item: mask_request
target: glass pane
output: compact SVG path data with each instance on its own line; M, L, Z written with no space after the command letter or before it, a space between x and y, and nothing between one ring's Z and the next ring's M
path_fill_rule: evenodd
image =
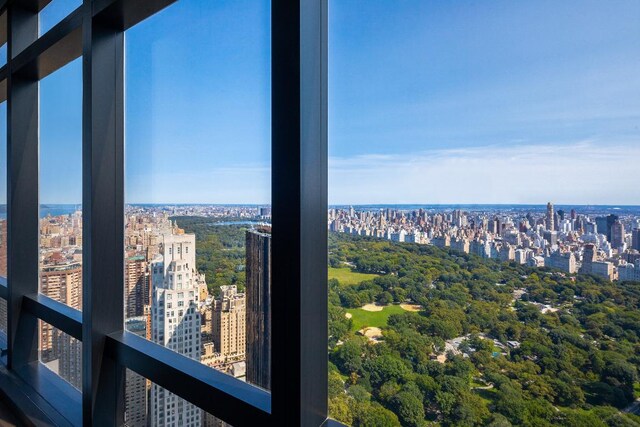
M7 47L8 45L6 43L1 46L0 47L0 65L5 65L7 61L7 54L8 50Z
M40 292L56 300L79 310L82 309L82 139L81 131L82 83L81 59L77 59L40 82L40 88L40 246Z
M125 424L129 427L145 427L149 425L155 426L178 427L186 426L199 427L232 427L231 425L222 421L210 414L171 393L132 371L126 370L126 401Z
M270 4L258 1L212 2L185 0L177 3L126 32L126 73L125 312L128 319L144 316L148 319L146 337L157 343L235 377L269 388L270 356L270 218ZM152 388L150 410L152 426L191 418L186 405L179 409L167 395L158 401ZM167 422L169 410L176 419Z
M401 2L333 1L329 4L329 296L329 406L331 416L349 425L540 426L631 425L637 423L639 323L638 317L640 193L638 159L640 147L640 33L640 2L547 1L451 2L416 0Z
M39 321L39 358L41 363L54 372L77 389L81 389L82 383L82 365L81 367L82 342L79 341L47 323L43 321Z
M39 35L43 35L61 21L69 15L69 14L82 5L82 0L53 0L39 12Z
M0 25L4 30L0 36L5 42L0 45L0 66L5 65L7 62L8 48L8 44L6 43L7 39L7 14L6 9L0 16Z
M125 425L129 427L147 427L149 424L149 397L151 384L147 379L128 369L127 368L126 373L125 406Z
M7 151L7 131L6 127L7 113L7 103L3 101L0 105L0 279L6 286L7 270L7 211L6 207L7 195L7 163L6 159ZM6 333L7 329L7 303L5 299L0 299L0 331Z
M149 396L151 385L150 381L127 368L126 373L125 406L125 425L129 427L145 427L149 425ZM127 331L134 333L144 338L149 339L150 327L150 320L149 316L128 317L125 322L125 327Z

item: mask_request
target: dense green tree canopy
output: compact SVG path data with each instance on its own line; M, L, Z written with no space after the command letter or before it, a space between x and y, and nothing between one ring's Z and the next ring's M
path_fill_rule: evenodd
M545 269L535 269L513 263L502 263L424 245L397 243L341 234L331 234L329 264L335 267L353 266L356 272L379 274L377 278L354 285L345 285L334 279L329 282L330 359L344 378L344 388L359 386L354 393L343 393L333 398L345 403L348 412L341 420L354 425L395 425L381 413L381 424L363 412L375 405L396 416L401 425L490 426L615 426L640 425L640 417L620 411L634 400L640 364L640 283L614 283L592 276L573 276ZM390 315L380 342L370 342L355 333L345 312L370 303L387 304L407 303L421 305L421 311Z

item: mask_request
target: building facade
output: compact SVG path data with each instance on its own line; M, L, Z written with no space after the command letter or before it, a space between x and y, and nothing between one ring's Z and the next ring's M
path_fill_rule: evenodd
M184 234L183 230L173 227L170 233L161 234L159 253L150 264L153 288L151 316L152 334L153 341L159 344L199 362L201 358L201 321L197 303L199 297L195 256L195 234ZM151 424L155 426L188 427L199 427L202 423L202 411L198 407L154 384L151 389Z
M219 353L228 360L231 359L244 360L246 344L246 313L245 294L237 292L237 287L232 285L220 287L220 295L214 302L212 312L212 325L211 330L215 351Z
M261 230L251 230L246 233L246 332L247 339L246 346L246 376L247 382L257 385L269 390L271 386L270 376L271 366L271 268L270 264L271 252L271 233L269 228Z
M139 255L130 257L125 260L125 318L130 318L144 315L144 306L150 304L150 284L147 261L144 256Z

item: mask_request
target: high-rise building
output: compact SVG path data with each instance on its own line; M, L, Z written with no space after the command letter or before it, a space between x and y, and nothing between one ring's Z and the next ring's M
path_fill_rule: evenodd
M144 306L150 304L150 299L149 276L147 262L145 256L141 255L129 257L125 260L125 318L140 316L144 315Z
M549 244L549 245L553 246L557 245L558 241L558 233L555 231L546 231L543 233L543 237Z
M623 246L625 242L625 229L623 224L619 220L615 220L611 228L611 242L612 248L617 249Z
M583 257L583 263L588 262L586 263L591 263L597 261L597 251L594 244L587 244L584 246Z
M40 322L40 347L41 361L59 372L60 376L77 388L81 387L81 343L45 322ZM40 272L40 292L45 295L57 301L76 309L81 309L82 303L82 265L78 262L66 261L57 251L48 260L49 265L44 265Z
M247 231L246 236L246 334L247 338L246 351L246 376L247 382L257 385L266 389L270 389L271 354L271 268L270 264L271 252L271 234L270 229Z
M153 341L190 358L200 361L201 349L200 314L198 308L198 291L195 255L195 234L184 234L183 230L173 227L170 233L162 234L159 253L150 265L153 289L151 316L152 336ZM151 390L151 424L155 426L176 426L199 427L202 422L202 411L194 405L153 383Z
M220 296L213 302L212 317L212 335L215 351L228 359L240 359L244 360L246 344L246 318L245 295L237 292L237 287L232 285L220 287Z
M596 217L597 230L599 234L604 234L609 242L612 242L612 232L611 234L612 227L615 221L620 218L616 215L611 214L605 217Z
M632 249L640 251L640 228L636 228L632 230Z
M579 272L583 274L592 274L593 270L593 264L597 262L597 250L594 244L586 244L584 247L582 265Z
M80 389L82 384L82 368L81 364L82 358L82 343L76 339L54 328L54 351L59 354L58 363L58 373L62 378L66 380L76 388ZM43 321L42 326L46 325Z
M547 205L546 224L547 230L552 231L556 230L555 229L555 216L554 207L553 205L550 201Z
M142 376L130 370L126 370L126 377L125 402L125 425L128 427L147 427L148 423L148 395L150 388L150 382ZM147 337L147 320L145 316L126 318L125 325L126 330L145 338Z

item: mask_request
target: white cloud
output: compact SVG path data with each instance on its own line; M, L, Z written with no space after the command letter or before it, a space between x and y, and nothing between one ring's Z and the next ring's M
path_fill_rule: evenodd
M480 148L436 150L398 155L363 155L346 158L330 157L329 186L329 199L331 204L410 203L439 204L458 203L545 203L550 200L560 204L640 204L640 169L637 161L640 157L640 143L605 143L595 140L567 144L547 145L488 146Z

